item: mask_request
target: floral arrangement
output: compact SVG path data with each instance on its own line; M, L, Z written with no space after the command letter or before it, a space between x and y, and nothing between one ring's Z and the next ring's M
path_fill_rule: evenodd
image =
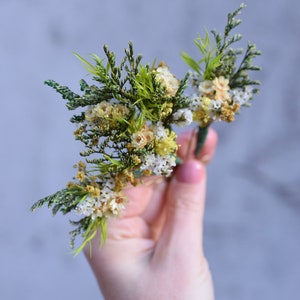
M61 94L69 110L81 110L71 118L71 122L76 124L75 138L84 144L84 150L79 154L84 158L76 164L77 172L72 181L63 189L38 201L32 206L32 210L45 205L52 209L53 214L60 212L66 214L73 212L80 216L79 220L70 222L76 227L71 233L71 247L74 248L75 237L80 234L83 239L81 246L75 252L79 253L99 231L100 243L105 240L107 233L107 218L119 216L126 207L127 200L122 191L129 184L135 186L141 183L144 177L155 175L170 176L176 164L180 163L176 156L178 146L173 125L186 126L194 122L198 123L197 155L200 151L205 139L208 127L214 122L219 121L232 122L242 106L249 106L254 94L258 92L259 82L250 78L249 71L259 71L260 67L253 65L251 60L261 54L253 43L248 43L246 50L231 48L231 45L241 40L241 34L232 34L232 30L242 22L236 17L246 5L241 4L239 8L228 15L227 23L223 34L212 31L213 43L210 37L210 33L206 32L205 37L198 37L194 41L200 53L200 60L194 59L183 51L181 57L191 69L181 81L175 77L165 63L141 64L142 56L134 56L132 43L130 43L121 62L117 64L115 54L104 45L105 60L91 54L93 64L76 54L88 72L92 74L96 85L90 85L84 80L80 80L81 95L76 94L67 87L50 80L44 82ZM190 96L186 91L190 85L194 91Z

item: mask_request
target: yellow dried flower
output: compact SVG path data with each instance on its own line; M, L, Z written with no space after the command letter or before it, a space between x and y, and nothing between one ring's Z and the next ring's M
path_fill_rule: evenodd
M202 128L206 127L210 124L211 120L211 118L208 110L204 110L201 108L194 112L193 113L193 118L194 120L199 122L199 123Z
M83 134L86 130L86 126L80 126L80 127L76 129L73 133L75 136L79 136Z
M156 142L155 149L157 154L162 155L162 156L171 154L178 150L178 146L176 142L176 137L177 137L174 131L171 131L165 139L160 139L157 141ZM168 129L167 131L169 132Z
M87 192L91 194L91 196L97 198L95 197L99 197L101 192L99 188L100 187L98 187L94 184L89 184L91 185L87 185L85 189L86 189Z
M78 164L78 168L81 169L86 169L86 165L83 161L79 161Z
M85 173L81 171L78 171L76 178L81 182L85 179Z
M209 107L211 102L211 99L207 97L202 97L201 100L203 112L204 111L206 112L209 111Z
M94 197L99 197L101 192L99 188L95 187L92 193L90 194Z
M115 178L115 190L117 191L121 191L127 184L129 180L128 179L127 173L126 175L125 172L121 172L117 174Z
M134 186L136 186L138 183L137 179L135 178L133 172L129 172L128 170L125 170L124 173L126 176L129 182Z
M90 185L88 185L87 184L86 189L88 193L93 193L94 189L94 187Z
M152 170L146 169L144 170L143 171L144 176L147 176L145 177L150 176L152 175Z
M168 116L168 115L172 114L173 110L173 103L169 102L166 102L162 104L161 109L161 116L164 117Z
M134 164L135 165L139 165L141 163L141 159L136 155L134 155L132 156L132 160Z
M67 184L67 188L71 188L75 186L75 183L73 182L68 182Z
M235 120L234 116L236 112L240 109L240 105L237 103L233 103L235 104L231 105L227 102L222 105L220 119L227 122L231 122Z

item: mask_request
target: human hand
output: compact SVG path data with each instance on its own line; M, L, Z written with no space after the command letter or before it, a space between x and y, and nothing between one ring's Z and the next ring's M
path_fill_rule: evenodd
M119 218L109 220L108 231L108 237L103 246L99 248L99 240L95 239L92 242L92 255L90 255L89 249L85 249L85 253L96 277L104 297L109 300L132 300L147 299L163 300L176 299L185 300L202 299L209 300L214 299L213 287L210 272L203 251L203 219L205 199L206 177L206 171L205 166L213 156L217 140L217 133L210 129L204 146L198 158L194 156L195 142L195 136L191 139L192 133L188 132L178 137L178 142L181 146L177 154L184 160L182 164L176 168L172 177L168 179L160 176L146 177L142 185L126 188L125 193L129 200L126 208Z

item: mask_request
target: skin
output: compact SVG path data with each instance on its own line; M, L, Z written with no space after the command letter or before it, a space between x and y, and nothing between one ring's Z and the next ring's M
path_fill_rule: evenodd
M157 300L176 299L185 300L201 299L210 300L214 299L213 286L209 268L203 252L203 220L205 201L206 175L206 166L213 156L217 142L217 134L210 129L204 146L198 158L194 157L195 137L191 131L179 136L178 142L181 146L177 154L183 159L183 163L175 170L171 178L166 179L159 176L153 176L145 179L143 184L136 187L128 187L125 192L129 200L126 208L120 217L109 221L108 237L104 245L99 249L99 242L96 238L92 242L92 256L89 249L85 249L85 254L94 273L104 297L109 300L153 299Z

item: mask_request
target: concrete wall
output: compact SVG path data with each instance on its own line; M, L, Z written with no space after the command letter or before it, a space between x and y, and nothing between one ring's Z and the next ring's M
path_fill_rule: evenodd
M0 0L0 62L1 140L0 155L2 168L0 196L0 299L44 300L57 299L100 299L100 293L83 255L75 258L69 253L68 240L68 219L60 216L53 218L46 208L32 215L28 209L34 201L63 187L73 175L72 164L78 160L79 143L73 140L73 126L67 122L71 115L57 94L42 83L49 77L78 91L78 82L86 73L71 52L75 51L86 57L89 53L102 54L102 46L105 42L120 56L129 39L133 41L137 52L144 54L144 62L151 62L154 57L167 62L180 78L186 70L184 63L180 61L179 54L183 49L190 53L196 53L192 40L204 27L222 29L227 13L237 7L241 1L205 0L151 0L72 0ZM258 77L263 82L261 91L250 110L244 110L236 123L229 125L220 123L215 127L219 134L219 147L214 161L209 168L209 179L205 239L205 249L213 272L217 299L229 300L278 299L298 299L300 292L300 203L299 194L300 178L299 159L300 141L299 56L300 50L299 29L300 5L298 0L254 1L249 2L242 16L243 22L239 29L245 36L244 44L248 39L255 42L265 55L256 61L264 67Z

